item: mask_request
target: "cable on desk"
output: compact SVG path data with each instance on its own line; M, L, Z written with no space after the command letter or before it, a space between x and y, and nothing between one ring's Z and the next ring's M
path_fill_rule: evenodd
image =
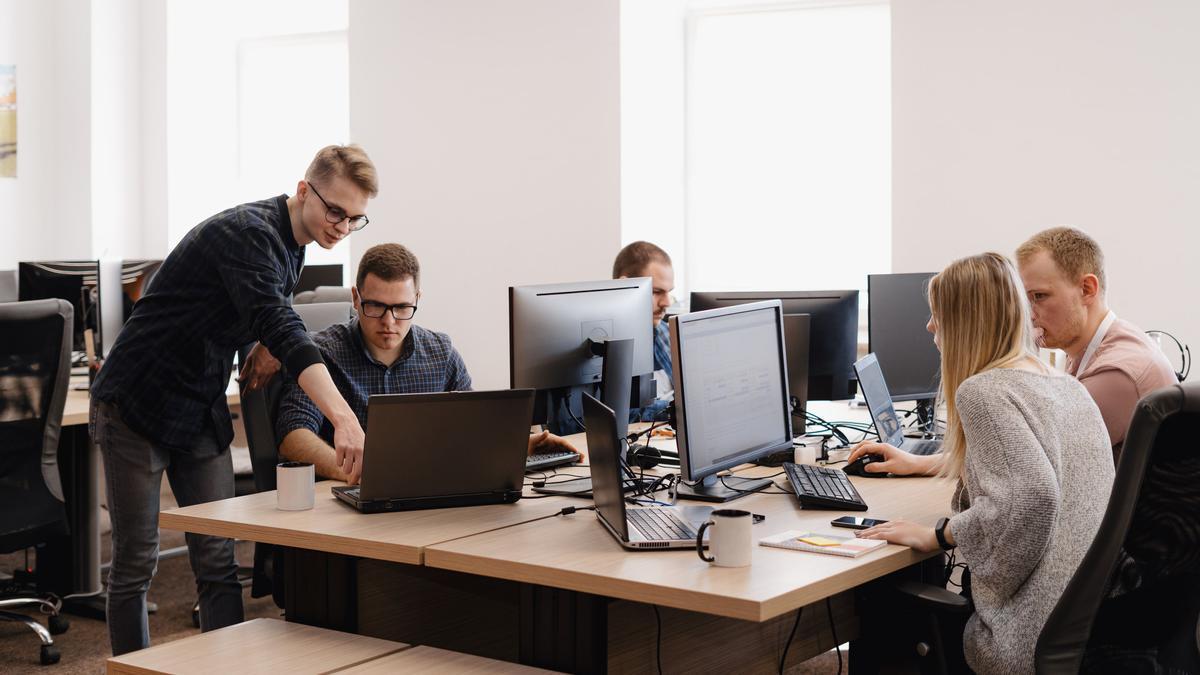
M745 490L732 486L725 482L725 479L729 477L737 477L732 475L723 475L719 476L719 480L724 487L732 491L744 494L769 494L794 495L794 493L789 491L784 491L778 484L771 480L771 487L776 488L776 491L770 491L766 488L754 490ZM773 478L773 476L763 478ZM776 476L781 474L774 474Z
M778 673L781 675L783 674L788 652L791 644L800 623L804 607L800 607L797 611L796 618L788 637L779 664Z
M830 599L827 595L825 601L830 628L838 660L838 675L841 675L843 666L842 654L840 650L840 643L837 637L835 624L832 612Z

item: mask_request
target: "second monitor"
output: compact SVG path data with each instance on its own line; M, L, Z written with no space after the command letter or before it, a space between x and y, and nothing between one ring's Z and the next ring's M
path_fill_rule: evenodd
M601 390L601 400L616 412L621 436L625 435L631 405L633 376L650 376L653 372L652 289L649 277L599 281L510 287L510 385L514 388L531 388L539 391L533 421L548 424L554 433L573 433L582 429L582 392Z
M807 397L799 396L800 392L792 392L798 399L798 411L804 408L806 400L839 400L853 398L855 391L852 367L857 355L859 291L855 290L831 290L833 291L695 292L691 293L691 311L698 311L774 299L781 300L785 316L806 314L810 316L808 341L807 380ZM790 325L785 335L791 349Z

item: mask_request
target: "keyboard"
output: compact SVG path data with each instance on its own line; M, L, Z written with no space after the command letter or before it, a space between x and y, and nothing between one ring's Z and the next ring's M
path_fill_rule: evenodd
M684 540L696 538L696 532L672 510L659 508L632 508L627 510L627 521L649 539L654 540Z
M784 462L783 467L803 508L861 511L867 510L867 505L843 470L798 463Z
M560 466L578 463L582 455L577 453L568 451L558 451L547 453L541 453L527 456L525 472L539 471Z
M914 440L906 439L902 444L902 449L914 455L931 455L940 452L942 447L942 442L935 440Z

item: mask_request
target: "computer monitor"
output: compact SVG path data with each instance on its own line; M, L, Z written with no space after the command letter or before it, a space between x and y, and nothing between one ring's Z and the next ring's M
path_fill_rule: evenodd
M934 273L901 273L868 275L868 329L869 351L876 356L894 401L930 400L937 397L940 364L940 354L926 326L931 316L927 296L927 286Z
M162 263L162 260L135 259L131 260L113 260L101 259L99 263L100 275L99 279L100 297L103 303L101 314L103 318L102 331L105 337L103 354L107 356L123 326L128 320L137 301L147 292L149 285Z
M93 335L93 346L97 355L102 354L101 314L99 284L100 266L97 260L84 261L53 261L19 262L18 267L18 296L20 301L57 298L71 302L74 312L73 364L84 363L85 350L84 331L90 329Z
M343 266L339 264L326 264L322 265L305 265L301 270L297 284L293 291L293 294L316 289L319 286L330 286L339 287L344 286L343 279Z
M784 313L779 299L691 313L669 319L675 393L675 428L683 483L678 490L679 497L724 502L771 485L770 479L719 478L716 473L791 447L793 442L784 335Z
M513 388L531 388L539 390L533 422L548 424L554 432L579 430L583 416L581 392L600 389L602 401L616 412L621 432L624 437L631 403L641 404L632 383L634 376L653 377L652 285L649 277L611 280L509 287L510 348L510 383Z
M842 400L852 398L856 392L852 367L857 355L858 323L858 290L832 290L828 291L732 292L692 292L691 297L691 311L699 311L773 299L781 300L785 315L810 314L810 329L807 378L807 399L799 402L797 412L803 411L806 400Z

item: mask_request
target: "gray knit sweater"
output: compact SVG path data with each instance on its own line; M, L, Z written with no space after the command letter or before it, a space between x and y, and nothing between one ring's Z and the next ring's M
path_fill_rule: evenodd
M1009 369L993 369L965 380L955 396L967 443L962 481L953 499L950 530L958 546L958 554L971 570L975 614L969 619L964 636L965 655L970 666L978 673L1033 673L1035 640L1098 530L1113 484L1114 470L1107 431L1099 410L1083 386L1072 377L1047 375Z

